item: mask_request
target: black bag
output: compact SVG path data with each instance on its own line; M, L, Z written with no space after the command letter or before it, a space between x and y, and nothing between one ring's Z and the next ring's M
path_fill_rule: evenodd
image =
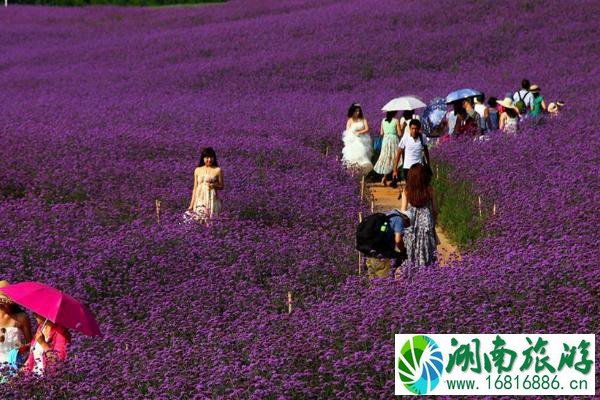
M395 251L395 243L393 239L394 236L390 224L390 219L393 215L402 217L404 227L410 226L410 222L409 217L395 210L395 213L389 216L382 213L376 213L368 216L358 225L356 233L356 249L363 254L369 257L396 258L402 254Z
M423 153L422 161L430 180L433 176L433 171L431 166L427 161L427 157L425 157L425 153ZM425 150L426 147L426 144L424 143L422 135L421 134L419 135L422 146Z

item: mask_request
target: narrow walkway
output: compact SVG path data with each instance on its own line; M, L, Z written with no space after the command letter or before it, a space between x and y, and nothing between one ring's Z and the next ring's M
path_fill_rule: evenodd
M385 187L380 183L367 183L367 188L374 200L374 212L385 212L400 206L400 202L398 199L399 189L394 189L390 187ZM437 248L439 261L442 266L447 265L450 260L454 258L460 259L460 254L457 248L449 240L442 229L437 225L436 231L440 240L440 244Z

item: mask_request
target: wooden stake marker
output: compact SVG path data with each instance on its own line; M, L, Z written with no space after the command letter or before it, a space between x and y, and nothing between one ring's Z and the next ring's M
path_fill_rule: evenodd
M496 205L494 202L492 212L495 217L497 210Z
M157 223L160 224L160 217L161 201L157 199L155 201L156 213Z
M478 201L479 215L481 218L482 214L482 201L481 196L478 196Z
M362 255L359 251L358 253L358 275L360 276L362 272ZM359 222L360 224L363 220L363 217L362 212L359 212L358 215Z
M328 156L329 146L326 146L325 153L325 157L327 157Z
M291 314L292 310L292 295L290 291L288 291L287 301L288 309L288 314Z
M365 191L365 177L363 174L361 181L360 199L363 200Z
M359 251L358 256L358 275L360 276L362 272L362 255Z

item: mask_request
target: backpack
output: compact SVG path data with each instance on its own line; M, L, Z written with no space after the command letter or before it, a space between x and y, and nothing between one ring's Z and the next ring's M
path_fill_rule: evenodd
M394 216L401 216L405 227L410 226L410 221L408 217L396 210L395 213L389 216L383 213L375 213L368 216L358 225L356 233L356 249L363 254L370 257L396 258L400 254L395 251L395 243L393 239L393 231L390 222L390 218Z
M520 90L516 93L518 93L519 99L515 104L515 106L518 110L520 114L524 114L526 110L526 105L524 99L521 94L521 90ZM528 92L527 92L525 96L526 97Z

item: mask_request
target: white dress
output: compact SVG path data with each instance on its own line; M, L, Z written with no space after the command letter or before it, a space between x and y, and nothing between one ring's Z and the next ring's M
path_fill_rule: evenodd
M33 371L36 375L43 375L43 357L44 351L42 347L36 341L33 346L31 350L33 353L34 366Z
M197 179L197 188L195 200L195 204L193 206L193 211L198 215L199 219L210 219L217 215L221 209L221 204L215 189L209 187L209 183L216 183L218 179L216 175L212 175L208 173L208 169L205 169L203 173L198 174Z
M357 134L356 132L365 128L364 120L359 120L359 121L351 123L349 129L345 130L342 137L344 145L342 152L342 162L347 168L358 169L364 174L368 173L373 169L373 165L371 161L372 151L373 151L371 139L368 134Z
M8 362L9 358L9 354L11 350L18 349L25 342L25 338L22 330L18 327L2 327L0 330L0 336L4 335L4 341L0 342L0 364Z

